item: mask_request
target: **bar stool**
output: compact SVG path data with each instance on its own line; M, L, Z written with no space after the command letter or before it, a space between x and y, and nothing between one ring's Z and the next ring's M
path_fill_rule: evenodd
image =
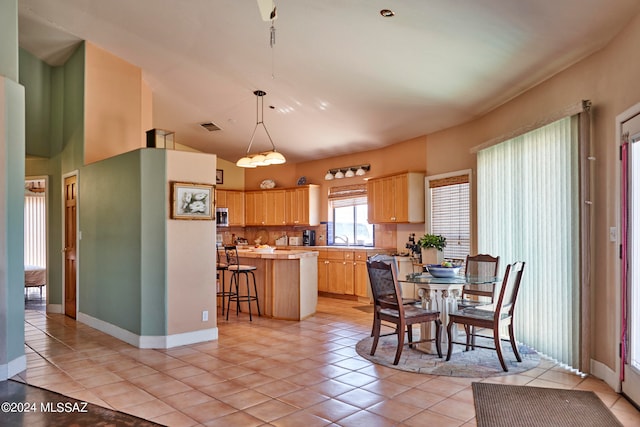
M230 309L230 305L233 300L236 304L236 314L238 315L240 311L240 302L247 302L249 311L250 321L252 321L251 301L255 301L259 317L261 315L260 311L257 288L254 272L258 267L250 265L243 265L239 263L238 251L236 246L225 246L225 252L227 259L227 271L231 272L232 276L230 281L231 287L235 286L235 294L229 296L228 301L226 318L228 319ZM243 296L239 291L241 275L244 275L247 291ZM253 282L253 289L254 294L252 296L249 280L249 275L251 275Z
M217 264L216 268L217 278L219 280L220 286L219 290L216 295L217 297L221 297L221 314L224 315L225 313L225 300L236 294L237 293L233 292L232 284L230 282L229 290L225 290L225 273L228 269L228 265L221 261L220 251L216 247L217 259Z

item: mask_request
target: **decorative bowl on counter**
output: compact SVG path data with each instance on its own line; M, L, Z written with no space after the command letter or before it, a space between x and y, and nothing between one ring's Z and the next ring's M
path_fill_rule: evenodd
M276 248L275 247L265 246L261 246L257 247L254 247L253 250L254 252L261 253L274 253L274 252Z
M439 278L444 278L453 277L458 274L461 268L460 266L449 267L445 267L441 265L435 264L428 264L427 267L428 272L434 277Z

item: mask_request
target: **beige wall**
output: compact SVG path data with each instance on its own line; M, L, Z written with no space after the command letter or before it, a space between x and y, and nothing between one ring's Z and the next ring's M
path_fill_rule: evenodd
M145 139L145 131L151 129L152 105L151 99L152 93L142 79L142 70L86 41L85 98L85 164L90 163L146 146Z
M235 163L219 158L217 160L217 169L221 169L223 172L223 183L217 185L217 188L228 190L245 190L245 169L235 166Z
M640 43L640 16L637 16L610 44L600 51L481 118L469 123L429 135L427 145L427 174L434 174L468 168L475 168L475 156L469 152L469 148L533 123L553 112L584 99L593 101L592 130L592 154L595 158L593 198L594 236L593 254L597 262L593 264L592 301L593 314L591 320L592 333L591 354L593 359L615 370L618 358L617 305L616 291L619 285L618 268L618 244L609 242L608 227L618 225L619 188L618 155L619 142L615 140L615 117L640 100L640 85L637 80L640 75L640 58L637 54L637 47Z
M216 325L215 268L215 221L199 220L179 220L167 219L167 301L168 305L167 330L169 335L213 329ZM181 151L167 150L167 181L174 181L213 184L215 180L216 155ZM204 323L201 319L203 309L208 311L209 320Z

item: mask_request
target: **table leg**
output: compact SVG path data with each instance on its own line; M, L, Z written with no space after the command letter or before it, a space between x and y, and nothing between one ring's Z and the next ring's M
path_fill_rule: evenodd
M440 311L440 318L442 322L442 327L441 342L444 349L448 344L448 338L447 327L449 319L449 313L456 310L457 306L455 298L446 290L437 290L420 288L418 292L422 300L422 307L426 309ZM435 326L433 322L420 325L420 340L428 340L435 337ZM415 345L417 349L426 353L437 354L435 346L433 342L426 342ZM457 340L457 329L453 329L454 339Z

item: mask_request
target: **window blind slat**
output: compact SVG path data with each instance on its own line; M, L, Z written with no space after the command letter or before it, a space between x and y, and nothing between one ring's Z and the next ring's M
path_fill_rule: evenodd
M447 241L447 245L443 251L445 258L465 259L470 252L470 187L468 174L432 180L429 181L431 204L431 233L443 235Z

